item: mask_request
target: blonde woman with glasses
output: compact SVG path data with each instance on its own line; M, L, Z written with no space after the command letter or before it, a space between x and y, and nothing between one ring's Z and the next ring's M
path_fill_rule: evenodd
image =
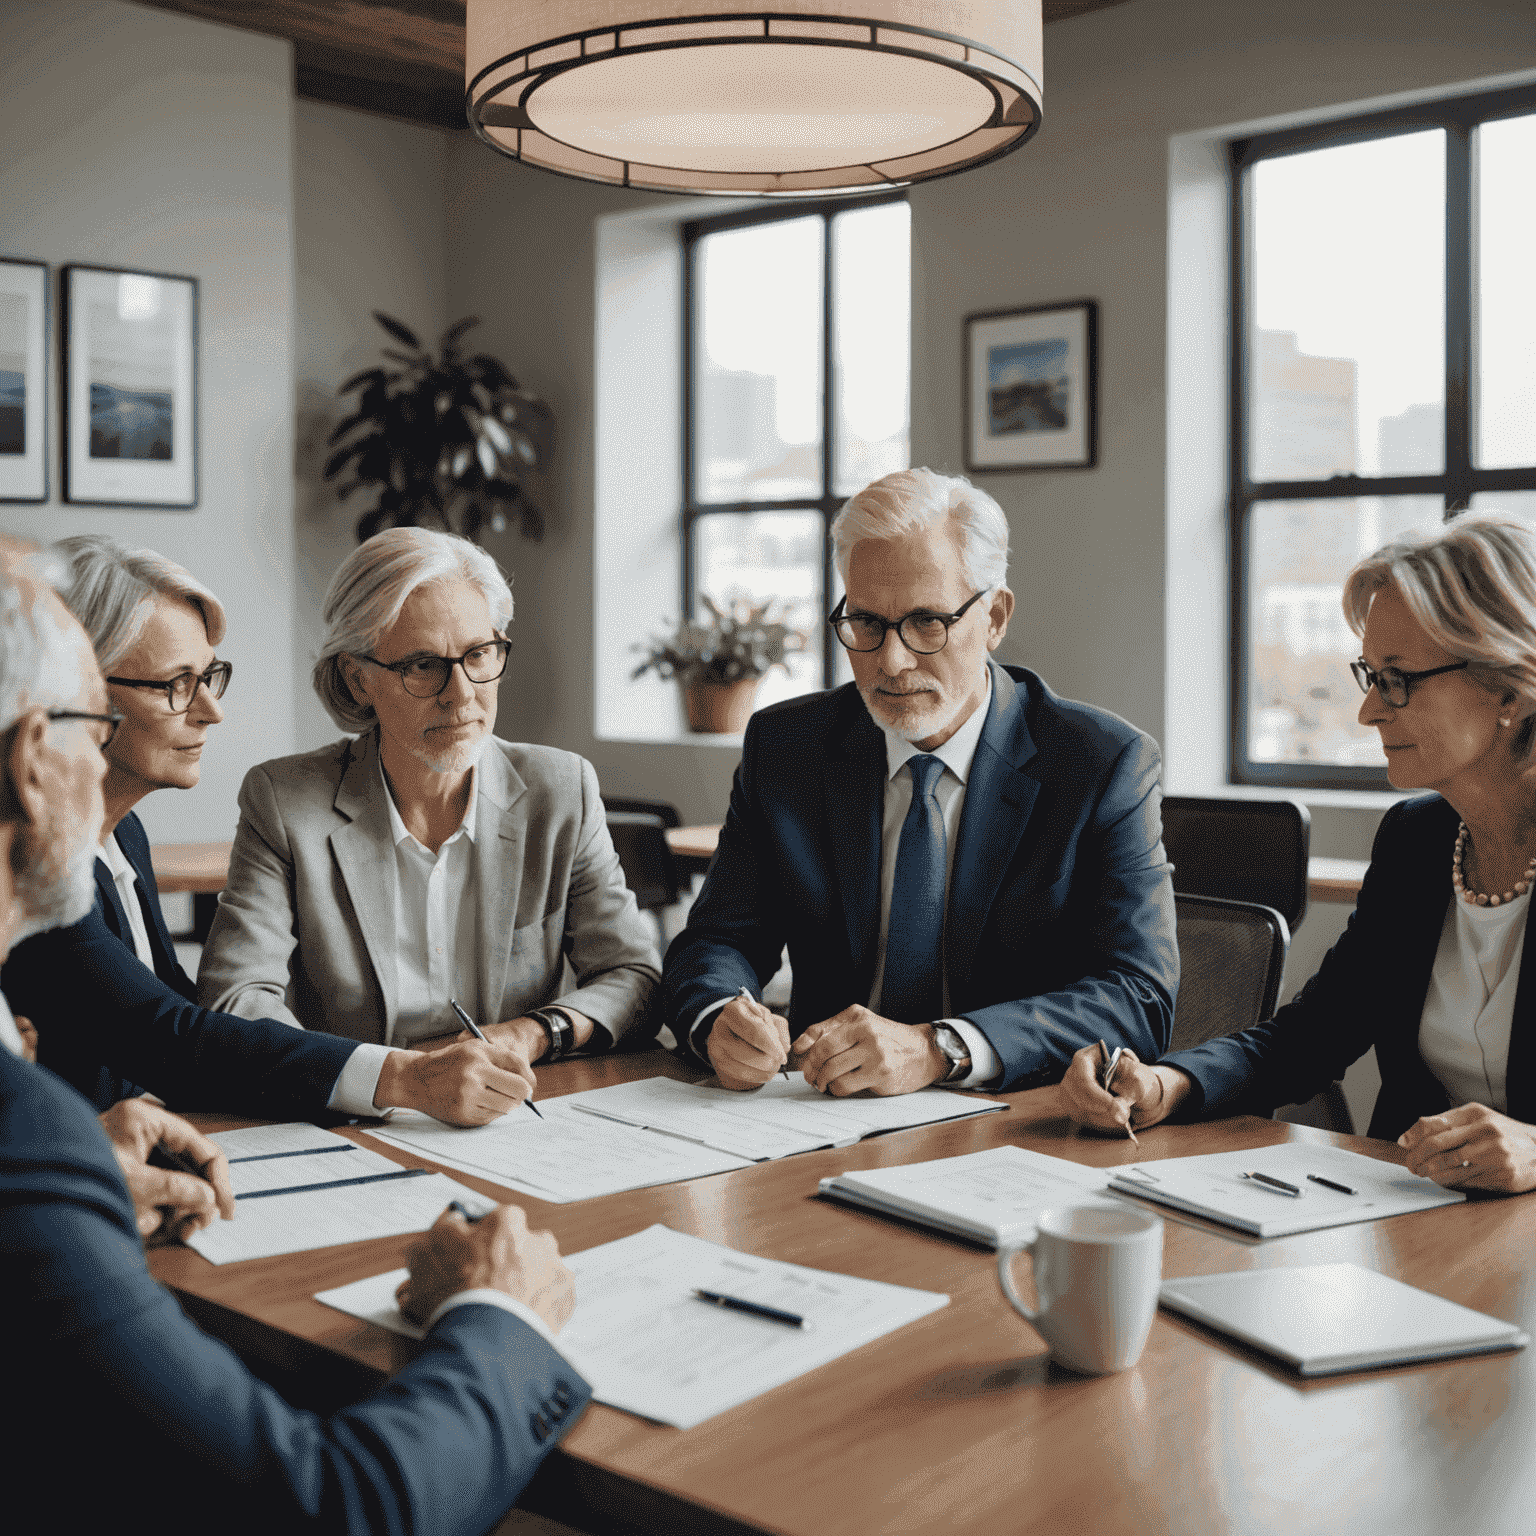
M1344 613L1363 643L1354 676L1365 692L1359 721L1378 730L1394 788L1428 792L1393 806L1382 820L1356 909L1345 932L1299 996L1264 1025L1119 1072L1113 1098L1098 1087L1088 1053L1076 1056L1063 1083L1075 1117L1105 1128L1256 1112L1307 1100L1374 1046L1383 1083L1368 1133L1407 1148L1409 1169L1449 1187L1515 1194L1536 1189L1536 945L1526 948L1536 858L1536 536L1522 522L1462 516L1431 537L1387 545L1351 570L1344 587Z

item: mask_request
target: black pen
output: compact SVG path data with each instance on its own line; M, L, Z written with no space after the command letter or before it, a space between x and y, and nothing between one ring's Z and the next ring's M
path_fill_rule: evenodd
M1347 1195L1357 1195L1359 1191L1346 1185L1321 1176L1309 1173L1306 1177L1310 1181L1325 1187Z
M721 1307L778 1322L790 1326L803 1328L807 1326L806 1319L801 1315L710 1290L695 1288L693 1292L696 1297Z
M483 1043L490 1043L485 1035L455 999L449 999L449 1005L467 1029L471 1032L474 1037ZM533 1111L538 1118L543 1119L542 1115L533 1103L531 1097L523 1101L529 1109Z
M184 1154L169 1147L165 1142L161 1141L157 1143L149 1155L148 1161L152 1165L179 1172L210 1182L204 1167L195 1163Z
M450 1202L448 1209L461 1215L467 1223L472 1224L479 1222L485 1213L473 1213L461 1201L455 1200Z
M738 997L752 1003L756 1003L757 1001L746 986L742 984L739 988ZM785 1064L780 1067L779 1072L787 1081L789 1077L787 1059Z
M1291 1197L1300 1197L1304 1193L1299 1187L1260 1172L1245 1172L1242 1177L1258 1182L1266 1187L1287 1195Z

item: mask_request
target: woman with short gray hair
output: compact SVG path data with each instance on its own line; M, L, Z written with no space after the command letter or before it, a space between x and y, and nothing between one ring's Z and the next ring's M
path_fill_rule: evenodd
M486 1078L481 1109L503 1112L533 1093L533 1062L648 1037L647 1006L660 972L655 946L619 870L593 768L574 754L496 739L497 684L507 664L513 598L492 557L463 538L407 527L380 533L357 548L339 568L324 599L326 634L314 671L315 690L338 726L361 733L307 754L262 764L246 776L228 884L204 956L198 984L204 1004L238 1014L266 1015L390 1048L456 1034L464 1014L483 1025L500 1072ZM393 1056L380 1068L378 1103L389 1102Z
M1257 1028L1120 1071L1114 1097L1097 1087L1093 1062L1080 1052L1063 1080L1074 1115L1105 1127L1253 1112L1310 1099L1374 1045L1383 1083L1368 1134L1398 1140L1412 1171L1452 1188L1515 1193L1536 1189L1536 947L1527 947L1536 859L1536 534L1523 523L1488 516L1462 516L1433 534L1391 543L1357 565L1344 583L1344 612L1363 644L1352 670L1365 695L1359 721L1379 730L1392 786L1433 792L1392 806L1382 820L1355 912L1344 934L1296 1000Z

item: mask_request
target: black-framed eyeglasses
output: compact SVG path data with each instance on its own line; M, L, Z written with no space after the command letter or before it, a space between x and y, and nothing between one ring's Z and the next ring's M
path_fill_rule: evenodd
M1369 667L1362 658L1350 663L1350 669L1362 693L1368 693L1374 685L1384 703L1395 708L1405 707L1408 702L1412 685L1423 679L1463 669L1470 664L1465 660L1436 668L1417 671L1406 671L1390 666L1378 671Z
M359 655L357 659L396 673L408 693L419 698L436 698L448 686L454 666L461 665L470 683L489 683L502 676L506 668L511 641L499 639L475 647L456 658L431 655L409 657L396 662L384 663L371 656Z
M842 597L828 620L841 644L848 650L861 653L877 651L883 646L887 632L894 628L903 645L914 654L935 654L946 646L951 628L990 588L983 588L976 592L954 613L939 613L928 610L915 610L894 621L872 614L860 612L845 613L846 596Z
M147 690L160 690L166 694L170 713L184 713L189 710L200 687L206 687L212 699L222 698L232 676L232 664L226 661L217 661L201 674L187 671L167 680L134 679L109 675L105 680L108 684Z
M46 718L50 721L85 721L98 722L105 725L106 729L98 744L103 751L112 741L121 722L125 718L121 712L114 710L104 713L85 712L68 709L51 709L46 712Z

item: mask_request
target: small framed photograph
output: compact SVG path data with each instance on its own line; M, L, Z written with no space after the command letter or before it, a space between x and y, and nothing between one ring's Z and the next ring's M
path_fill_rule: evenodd
M966 318L965 406L967 422L966 470L973 472L1095 467L1097 455L1097 302L1083 300L1020 309L974 314Z
M49 275L47 264L0 257L0 502L42 502L48 497L47 401L48 397Z
M192 507L197 504L197 280L190 277L73 265L63 268L64 436L64 499L69 502L119 506Z

